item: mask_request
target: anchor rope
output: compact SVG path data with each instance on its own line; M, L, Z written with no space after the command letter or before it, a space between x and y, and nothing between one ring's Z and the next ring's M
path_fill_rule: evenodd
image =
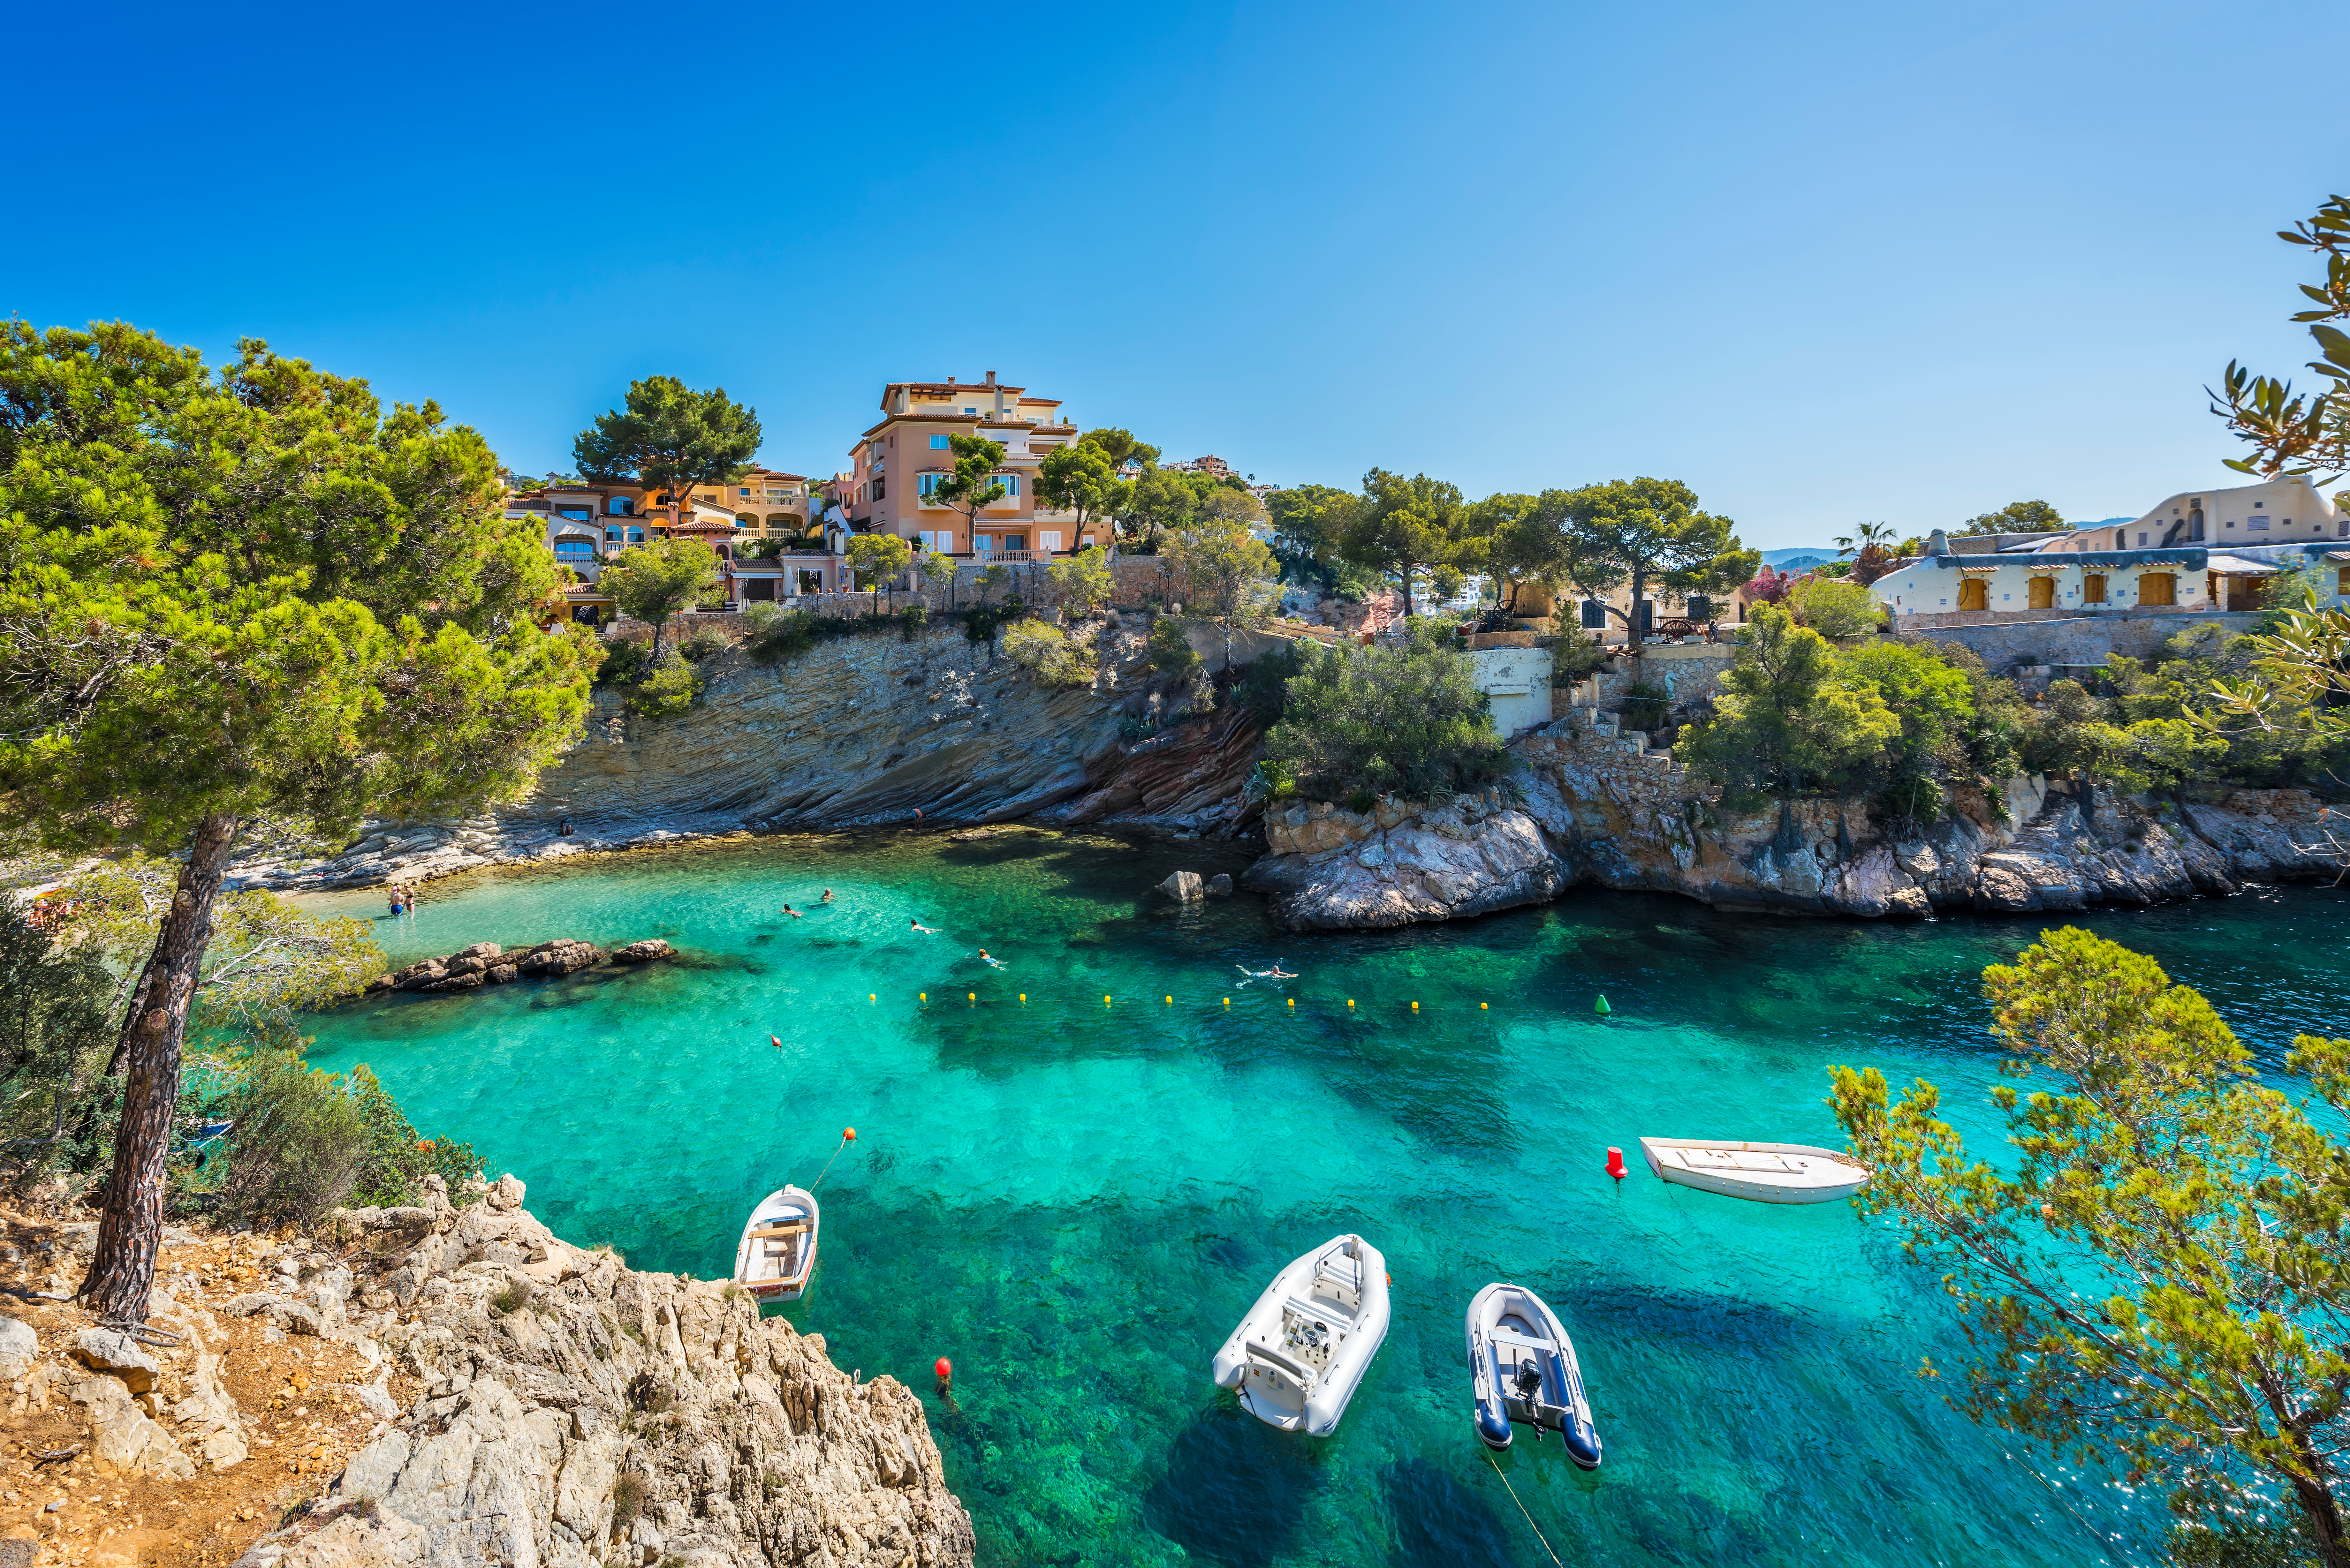
M846 1148L848 1139L845 1137L816 1179L811 1185L810 1189L812 1193L815 1187L820 1184L825 1175L828 1173L831 1164L836 1161L840 1152Z
M1506 1474L1501 1470L1491 1451L1481 1445L1480 1449L1503 1482L1552 1562L1563 1568L1563 1564L1555 1552L1549 1546L1547 1541L1509 1481Z

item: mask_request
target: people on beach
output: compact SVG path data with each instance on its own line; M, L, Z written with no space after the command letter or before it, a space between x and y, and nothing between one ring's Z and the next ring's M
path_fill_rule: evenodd
M574 836L575 830L571 821L567 817L560 821L557 830L558 837L567 838Z

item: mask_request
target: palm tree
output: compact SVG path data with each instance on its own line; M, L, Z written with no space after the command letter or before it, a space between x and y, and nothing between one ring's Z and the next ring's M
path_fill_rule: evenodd
M1896 540L1896 530L1883 523L1866 522L1856 524L1854 535L1834 539L1841 556L1852 556L1872 545L1889 546Z

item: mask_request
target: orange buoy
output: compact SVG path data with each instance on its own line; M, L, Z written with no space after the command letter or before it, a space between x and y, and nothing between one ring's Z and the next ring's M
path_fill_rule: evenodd
M1610 1145L1607 1150L1607 1172L1619 1184L1628 1174L1620 1147Z
M844 1141L855 1141L857 1137L856 1131L852 1126L844 1129Z
M775 1048L781 1049L781 1042L778 1036L771 1033L771 1044Z

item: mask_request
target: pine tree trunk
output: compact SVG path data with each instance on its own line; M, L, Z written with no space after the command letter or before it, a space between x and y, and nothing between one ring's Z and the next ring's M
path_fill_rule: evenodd
M212 908L224 875L236 821L223 813L201 822L140 985L137 1004L125 1021L120 1054L128 1076L105 1209L96 1237L93 1260L78 1293L105 1324L124 1329L143 1324L160 1245L170 1133L179 1094L183 1034L211 927Z
M2350 1568L2350 1542L2345 1542L2344 1522L2337 1503L2330 1490L2321 1482L2293 1478L2294 1494L2308 1531L2309 1537L2317 1549L2319 1562L2326 1568Z
M1631 600L1627 619L1628 642L1630 648L1638 649L1642 644L1641 613L1642 593L1645 583L1645 574L1636 566L1631 573L1630 581Z

